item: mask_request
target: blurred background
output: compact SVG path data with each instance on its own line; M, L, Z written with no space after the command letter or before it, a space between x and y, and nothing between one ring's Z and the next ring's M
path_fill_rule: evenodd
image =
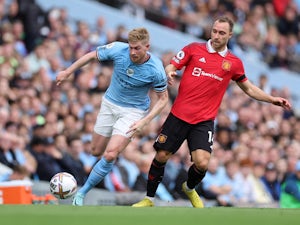
M266 92L289 99L293 105L293 111L287 111L275 106L250 100L234 83L230 85L224 97L216 122L214 150L208 174L196 191L204 198L207 206L229 206L280 207L280 200L287 177L294 176L298 173L297 163L300 158L300 34L300 0L162 0L102 1L80 0L61 1L57 0L0 0L0 145L0 182L23 180L32 181L33 194L42 195L48 193L48 182L55 173L65 171L74 174L79 186L83 184L97 159L90 155L91 131L100 106L101 98L109 83L112 70L110 62L93 62L76 72L73 78L58 88L55 84L55 75L87 52L99 46L115 41L127 41L127 32L134 27L147 27L151 36L151 51L159 56L166 65L177 51L190 42L202 42L209 39L211 25L215 18L222 15L227 15L235 21L234 34L229 44L230 50L243 60L247 77ZM170 99L169 103L160 116L151 122L142 135L131 143L120 156L112 172L87 197L87 204L110 204L129 205L145 194L145 178L154 154L152 144L160 127L167 115L176 96L179 80L169 89ZM157 200L159 205L189 205L180 189L190 162L187 145L183 144L181 148L168 163L165 176L157 194ZM61 204L70 204L67 200Z

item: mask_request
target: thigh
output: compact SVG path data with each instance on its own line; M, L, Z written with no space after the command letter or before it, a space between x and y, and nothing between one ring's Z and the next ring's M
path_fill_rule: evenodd
M118 107L117 114L118 114L118 118L113 127L112 135L119 135L129 138L131 134L129 133L127 133L133 123L141 119L145 116L147 112L146 111L138 110L140 109L122 107Z
M100 110L97 116L96 122L94 126L94 132L100 136L109 137L112 135L113 127L116 122L117 118L114 114L113 111L114 110L113 108L114 106L108 102L108 101L103 98Z
M163 125L161 130L153 145L156 151L163 150L168 151L174 154L180 147L186 138L189 131L191 125L179 119L172 114L170 113Z
M214 121L209 120L211 121L204 121L194 125L193 126L189 133L187 140L190 151L191 152L195 151L196 150L202 150L206 151L210 153L212 152L213 141L214 129Z

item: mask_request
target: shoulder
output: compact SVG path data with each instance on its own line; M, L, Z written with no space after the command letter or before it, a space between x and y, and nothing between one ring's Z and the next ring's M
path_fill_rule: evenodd
M203 47L201 48L206 47L206 42L193 42L189 44L189 46L198 47Z
M181 59L185 57L186 56L190 56L195 54L199 54L199 52L207 51L205 43L195 42L193 42L183 47L176 55L177 58Z
M97 50L108 50L112 49L110 50L119 49L117 50L128 49L129 47L129 45L127 43L121 42L111 42L111 43L104 45L98 47Z
M227 57L232 60L237 62L242 63L242 60L233 53L232 52L231 50L228 50L228 52L226 56Z
M165 72L163 64L160 58L154 55L151 55L150 60L147 62L146 67L147 67L147 71L151 74L155 76L165 76Z
M117 42L113 42L117 47L121 48L128 49L129 47L128 43L122 42L115 41Z
M161 65L162 67L163 63L162 65L162 60L156 55L152 53L149 53L151 57L150 56L150 61L151 61L155 64L160 66Z
M189 44L184 47L184 48L188 49L203 48L201 49L205 48L206 50L206 42L201 43L203 42L193 42Z

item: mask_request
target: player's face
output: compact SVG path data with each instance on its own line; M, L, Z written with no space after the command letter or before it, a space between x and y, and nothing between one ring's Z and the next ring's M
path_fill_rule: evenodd
M146 44L140 41L138 42L133 42L129 43L130 53L130 57L131 61L137 64L139 64L143 63L147 60L148 54L147 56L147 52L149 49L149 44Z
M228 42L229 38L231 38L232 34L232 32L230 32L230 27L228 23L224 22L220 22L216 21L213 26L211 33L211 44L215 51L219 52L224 50Z

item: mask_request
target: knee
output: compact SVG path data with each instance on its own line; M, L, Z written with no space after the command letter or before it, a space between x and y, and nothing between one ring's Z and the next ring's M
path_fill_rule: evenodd
M206 171L208 167L209 162L211 155L209 152L201 150L196 151L192 152L192 160L197 170L198 169L200 171Z
M112 151L106 151L103 156L105 156L103 157L107 160L105 161L111 162L115 161L118 155L116 152Z
M203 160L198 160L194 161L194 164L196 168L200 171L206 171L208 167L209 160L207 159L201 159Z
M102 155L104 151L102 149L98 148L97 148L94 146L92 146L91 149L91 154L96 157L102 156Z
M155 159L159 162L164 163L168 161L168 160L172 155L172 153L165 151L158 151L156 154Z

